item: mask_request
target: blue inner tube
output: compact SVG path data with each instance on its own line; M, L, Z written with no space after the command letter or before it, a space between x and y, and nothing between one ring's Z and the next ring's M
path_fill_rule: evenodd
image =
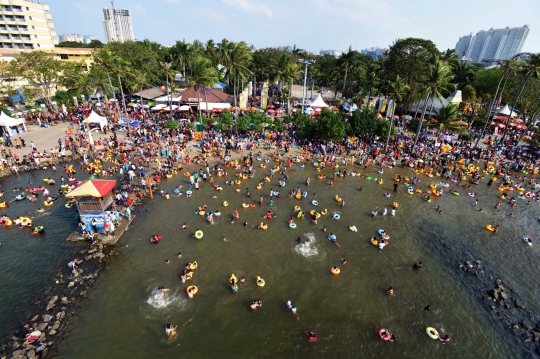
M336 214L333 215L333 219L338 220L340 219L340 215L336 213Z
M296 223L290 223L289 226L289 228L293 229L297 227Z
M175 189L172 191L176 194L179 194L180 192L180 190L179 189Z
M304 168L306 166L304 164L300 164L299 166L300 168Z
M224 159L226 160L224 161L229 161L230 160L230 156L226 156Z
M385 231L383 229L379 229L378 232L379 235L383 235L381 234Z
M284 182L286 181L282 181L280 185L282 187L284 187L286 183Z
M192 191L186 191L186 195L191 195L192 193Z
M303 192L302 195L303 198L306 198L308 194L307 192Z
M317 206L318 204L319 203L315 200L313 200L312 203L312 205Z

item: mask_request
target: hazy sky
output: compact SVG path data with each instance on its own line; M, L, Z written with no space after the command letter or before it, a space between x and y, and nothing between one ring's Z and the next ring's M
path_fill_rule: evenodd
M430 39L442 50L454 48L459 37L490 28L519 27L528 24L531 29L522 51L540 52L540 0L305 0L120 0L115 0L115 8L131 9L136 40L149 39L169 46L182 39L190 42L196 39L205 42L211 38L217 43L224 38L234 41L243 41L258 48L264 47L294 45L315 52L324 49L345 50L350 46L358 50L373 46L388 47L398 38L415 37ZM57 34L76 33L94 35L104 41L102 7L111 7L111 3L103 0L86 1L82 0L41 0L50 6Z

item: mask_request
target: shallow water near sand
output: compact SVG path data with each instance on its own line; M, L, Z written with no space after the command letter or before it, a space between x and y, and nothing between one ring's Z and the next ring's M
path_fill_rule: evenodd
M380 174L368 169L368 175L382 177L384 184L348 176L330 186L328 180L318 180L313 167L299 168L295 166L289 182L280 190L284 197L275 200L272 209L278 217L268 221L268 231L254 229L268 209L268 193L277 187L277 179L257 190L255 186L265 175L260 168L254 178L241 184L242 193L234 193L234 186L226 186L222 192L215 192L206 183L189 198L179 197L168 200L158 197L144 205L135 222L142 223L122 237L118 244L122 254L102 277L77 321L68 330L68 338L60 348L59 358L141 358L186 356L212 358L335 358L376 357L503 358L524 356L520 342L506 333L462 283L453 268L449 268L425 247L434 232L456 245L464 245L518 292L530 309L540 312L539 290L531 278L537 277L540 242L534 236L540 211L536 203L526 207L525 201L511 211L505 203L498 214L493 208L500 193L484 181L472 190L479 193L479 207L473 207L463 188L459 197L448 195L426 204L420 195L408 195L402 185L396 195L391 190L395 172L412 177L412 171L400 168ZM327 208L330 215L320 218L318 226L296 218L297 229L288 229L288 218L297 204L305 211ZM211 226L193 211L205 204L224 213ZM185 263L195 260L199 263L193 279L182 285L179 276ZM368 241L382 228L391 236L387 248L379 250ZM428 325L453 338L448 346L430 339L424 331ZM400 203L396 216L380 215L371 220L371 211L376 207L390 207L393 201ZM399 342L385 343L376 337L377 330L383 326L399 336ZM231 293L227 280L232 273L248 280L235 294ZM306 200L288 199L286 193L297 186L310 192ZM179 339L167 342L164 329L169 322L178 325ZM164 182L161 187L170 191L179 184L187 185L186 177L178 176ZM261 207L241 209L242 202L257 202L261 193L266 203ZM185 287L193 284L198 286L200 292L191 300L185 293ZM289 299L298 310L299 321L286 310L285 304ZM482 229L489 223L502 225L496 236ZM319 334L319 342L310 344L304 333L313 330ZM165 237L158 245L151 245L147 239L155 233ZM255 312L249 310L249 303L260 298L264 304ZM519 239L528 233L534 241L532 249ZM203 240L196 240L189 235L197 229L204 230ZM228 220L236 208L241 218L232 226ZM329 232L336 233L340 249L326 238ZM422 176L420 186L424 187L439 180ZM51 249L58 255L62 249L64 236ZM424 263L422 270L414 271L411 266L418 259ZM336 194L345 199L346 207L342 209L334 198ZM265 288L256 287L256 276L266 279ZM384 292L390 284L397 294L389 298ZM342 273L334 277L328 270L339 265ZM154 290L162 285L172 290L163 295ZM242 192L249 188L254 198L247 199ZM303 182L309 174L311 185L307 190ZM310 241L299 245L295 240L298 236ZM189 225L188 233L180 231L183 222ZM432 312L426 314L422 308L430 303ZM438 203L443 209L441 216L434 211ZM348 225L356 225L358 232L349 231ZM332 220L333 213L340 214L341 220ZM316 208L310 203L315 197L319 204ZM340 265L340 258L346 258L347 266ZM391 192L392 198L383 197L384 192ZM225 209L221 204L224 200L230 203ZM516 218L508 217L513 210Z

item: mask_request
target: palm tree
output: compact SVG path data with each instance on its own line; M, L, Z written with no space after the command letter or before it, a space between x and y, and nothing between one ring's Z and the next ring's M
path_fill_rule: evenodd
M100 50L94 52L93 55L94 63L98 65L105 70L108 80L111 91L114 88L111 81L110 73L112 72L115 60L115 56L111 53L109 49L105 48L101 48ZM121 118L119 106L116 106L118 117L119 120Z
M177 41L176 44L171 47L170 51L171 51L173 66L178 69L182 69L184 78L186 75L186 68L190 62L193 57L193 53L191 48L191 44L187 43L183 40L184 41Z
M476 74L476 68L468 63L464 62L458 62L456 66L453 67L454 77L454 81L457 85L457 89L462 89L467 85L471 84Z
M202 124L202 110L200 104L200 91L206 87L214 85L217 81L217 73L210 60L201 56L197 56L191 63L191 73L188 77L188 88L194 88L198 93L198 106L201 124Z
M406 92L409 90L409 85L402 79L398 75L395 81L390 84L390 88L391 92L390 93L392 97L392 106L395 108L396 101L401 101ZM385 153L388 146L393 122L393 118L394 112L390 110L390 123L386 142L385 147Z
M216 46L213 40L211 39L207 41L207 42L205 45L205 53L206 57L210 59L214 65L217 65L216 60Z
M96 91L98 93L108 101L108 95L113 94L113 90L110 85L108 81L108 76L106 71L103 67L99 66L92 66L90 70L89 75L92 86Z
M225 75L229 81L232 77L233 83L233 92L235 111L237 106L238 89L240 80L244 81L251 72L249 68L252 60L252 54L250 49L243 41L235 43L233 42L229 43L224 40L220 45L220 52L222 64L225 68Z
M455 69L458 65L459 67L459 61L461 54L457 54L455 50L456 49L447 49L447 50L441 53L440 60L444 61L445 62L453 69Z
M172 116L172 91L173 90L169 89L169 84L170 70L172 66L172 62L160 62L160 65L164 71L165 72L166 88L168 92L169 96L169 118L173 117Z
M458 110L458 106L454 104L450 104L447 106L443 106L439 109L435 111L436 113L436 118L439 125L439 131L442 131L444 129L449 129L453 131L463 132L463 127L458 123L456 123L459 114Z
M291 108L290 103L292 93L293 83L295 79L297 79L301 72L300 65L299 67L298 63L293 62L289 62L286 67L284 74L284 78L288 80L289 82L289 87L287 103L287 113L290 114Z
M372 62L368 67L364 81L364 86L367 87L367 101L366 106L369 107L369 104L372 91L375 86L379 83L381 66L380 67L378 62Z
M484 135L491 118L493 109L497 107L499 95L499 88L504 79L504 84L500 94L501 98L504 91L508 78L513 74L515 75L519 65L518 60L509 60L503 61L498 63L503 70L494 95L488 109L485 124L482 131L480 135L477 139L474 148L476 148L480 140Z
M525 87L529 81L532 77L536 78L540 78L540 54L531 54L529 58L526 61L523 67L523 72L526 77L514 102L510 112L508 118L507 122L509 122L513 111L518 102ZM505 130L501 139L501 142L504 141L508 131L508 125Z
M132 76L129 66L129 62L124 59L120 57L113 57L112 62L110 66L113 73L116 73L122 98L122 102L124 106L124 110L128 127L129 129L129 123L127 119L128 118L126 106L127 107L124 94L121 76L122 77Z
M427 76L424 81L425 91L426 95L425 99L423 112L417 128L415 140L411 149L411 153L414 151L421 131L422 125L426 112L429 100L431 99L431 107L435 98L438 98L442 103L443 94L447 93L455 86L451 83L453 76L449 66L444 62L440 60L436 60L429 70Z
M339 59L339 64L343 67L345 68L345 72L343 80L342 98L344 98L345 91L348 71L349 67L356 65L358 62L358 52L353 50L351 46L350 46L347 54L343 54Z
M134 86L135 84L134 89L135 89L139 90L140 98L140 103L143 107L142 92L144 86L147 82L147 77L145 72L138 70L136 70L133 74Z

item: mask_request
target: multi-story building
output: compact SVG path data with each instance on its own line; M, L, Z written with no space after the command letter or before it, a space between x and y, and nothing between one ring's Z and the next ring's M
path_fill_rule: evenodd
M487 31L482 30L476 34L472 34L460 38L455 48L456 52L462 59L474 62L484 62L489 64L498 60L506 60L521 52L522 48L530 30L529 25L521 27L498 29L491 28Z
M135 41L131 18L130 11L126 9L119 10L117 9L110 9L105 7L103 10L104 14L104 18L103 23L105 35L105 39L107 43L115 41L120 42L124 42L130 40Z
M76 42L88 44L93 40L97 40L97 37L96 37L92 35L70 34L61 34L63 35L58 35L58 39L60 43L65 42Z
M342 57L340 56L344 53L343 51L335 50L320 50L319 55L324 56L333 56L337 58Z
M55 33L49 6L43 4L39 1L7 0L0 0L0 48L24 50L33 50L31 49L44 50L54 48L58 43L58 39Z
M365 49L361 50L360 52L365 55L372 57L373 59L377 59L380 56L384 54L384 53L387 49L386 48L372 47L373 48Z

